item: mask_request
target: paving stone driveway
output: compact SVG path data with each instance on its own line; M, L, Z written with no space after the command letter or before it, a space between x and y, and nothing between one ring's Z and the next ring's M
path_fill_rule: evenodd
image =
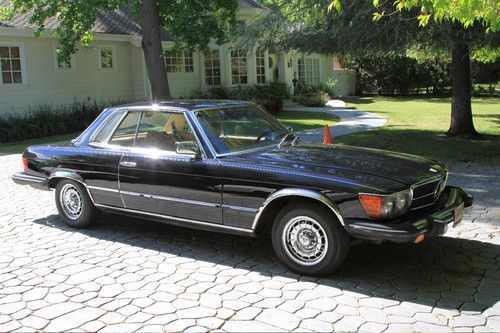
M427 241L420 245L381 245L361 244L353 247L345 265L333 276L320 279L293 274L276 262L266 241L185 230L128 218L104 215L95 227L84 231L71 230L57 217L52 192L42 192L16 185L10 181L10 175L21 167L20 155L0 156L0 332L13 330L80 331L202 331L213 330L236 331L275 331L279 330L318 331L348 331L359 330L371 332L394 331L500 331L500 200L499 171L492 167L460 164L451 165L450 182L462 186L477 199L474 209L467 211L464 222L447 237Z

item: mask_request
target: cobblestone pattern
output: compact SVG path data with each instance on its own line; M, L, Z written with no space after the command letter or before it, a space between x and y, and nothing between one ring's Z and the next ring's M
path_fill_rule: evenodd
M68 229L57 216L52 192L43 192L11 183L10 175L21 167L19 155L0 156L0 331L62 331L66 330L119 332L124 331L206 331L211 330L234 331L343 331L386 332L391 331L480 332L500 330L500 214L499 171L492 167L460 164L451 165L450 182L461 186L476 198L475 207L466 212L464 222L445 237L426 241L420 245L360 244L353 247L345 265L333 276L322 279L295 275L275 261L267 241L193 231L128 218L106 215L91 229L83 231Z

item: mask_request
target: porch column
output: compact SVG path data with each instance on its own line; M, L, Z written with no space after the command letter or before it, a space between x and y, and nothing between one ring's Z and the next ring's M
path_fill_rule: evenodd
M293 94L293 84L294 68L293 64L294 58L293 54L289 53L280 52L278 56L278 76L279 80L286 83L291 89Z
M284 52L280 52L278 55L278 79L283 82L287 82L287 66L286 55Z

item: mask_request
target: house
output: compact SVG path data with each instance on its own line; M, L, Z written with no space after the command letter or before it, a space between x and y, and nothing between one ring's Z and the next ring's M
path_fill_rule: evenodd
M107 100L144 100L150 98L150 92L141 45L140 26L126 10L118 9L110 13L99 13L93 28L94 40L88 47L80 47L68 63L60 62L56 54L57 41L51 32L57 25L57 19L48 20L45 31L40 38L33 38L34 27L28 23L29 14L17 15L11 20L0 22L0 60L1 65L0 88L0 114L27 111L29 107L44 104L60 105L78 101ZM189 96L193 90L217 85L230 86L260 83L275 79L286 81L291 87L293 78L313 83L323 82L330 78L337 79L336 94L349 95L354 93L354 75L349 71L339 68L337 59L332 55L323 54L275 53L256 48L249 51L237 50L231 44L219 45L211 43L209 52L177 53L167 52L165 58L166 69L172 95L177 98ZM265 10L259 5L249 0L241 0L238 15L239 20L246 22L265 14ZM165 50L171 49L174 43L174 37L163 33L162 42Z

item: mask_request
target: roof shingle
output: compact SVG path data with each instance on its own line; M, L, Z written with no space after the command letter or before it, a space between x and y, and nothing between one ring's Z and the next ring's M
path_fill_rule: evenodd
M98 11L95 23L92 32L97 33L132 35L140 36L141 32L141 26L134 18L130 12L125 7L121 7L111 12ZM16 14L10 21L0 21L0 27L7 27L21 29L34 29L35 25L28 23L32 12L28 12L24 14ZM60 22L54 17L45 20L45 28L48 30L54 30ZM245 7L262 8L262 6L252 0L240 0L239 2L241 7ZM167 41L171 41L175 40L175 37L167 33L162 33L162 40ZM8 5L8 0L0 0L0 6Z

